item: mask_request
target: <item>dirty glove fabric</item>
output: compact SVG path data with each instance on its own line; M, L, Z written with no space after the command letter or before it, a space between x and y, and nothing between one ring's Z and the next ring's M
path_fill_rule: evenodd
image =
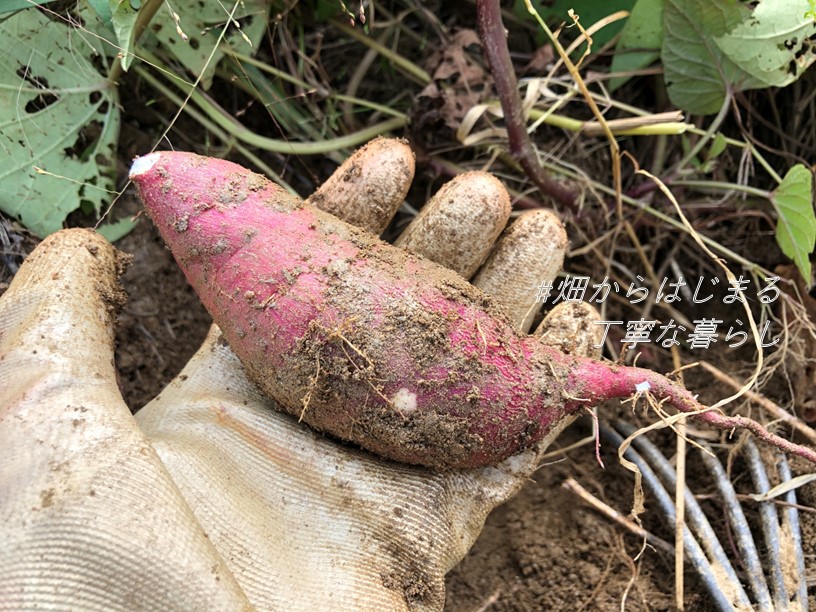
M361 610L440 609L444 602L444 575L466 554L493 508L515 494L538 465L537 458L558 432L539 445L494 467L443 473L389 462L316 433L279 411L253 387L216 327L179 376L133 419L118 392L113 361L112 319L123 297L115 282L120 256L99 236L87 230L66 230L47 239L30 255L0 302L0 549L0 608L109 609L356 609ZM558 322L562 340L579 334L562 315ZM559 267L567 241L559 239L554 256ZM509 278L513 272L492 261Z
M117 255L101 236L87 230L73 230L50 236L28 257L0 301L0 608L14 610L35 608L64 609L239 609L248 607L247 599L221 556L212 545L145 435L138 429L118 390L113 360L113 326L115 309L124 297L116 284Z

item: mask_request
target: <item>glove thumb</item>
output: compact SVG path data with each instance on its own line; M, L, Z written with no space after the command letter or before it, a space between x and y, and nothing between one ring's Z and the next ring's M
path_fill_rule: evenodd
M113 321L125 295L115 282L124 260L100 235L88 230L67 230L48 237L26 260L0 302L0 532L0 601L12 609L55 606L70 609L173 609L181 604L198 609L239 609L247 607L244 595L205 536L154 451L135 424L117 389L113 359Z

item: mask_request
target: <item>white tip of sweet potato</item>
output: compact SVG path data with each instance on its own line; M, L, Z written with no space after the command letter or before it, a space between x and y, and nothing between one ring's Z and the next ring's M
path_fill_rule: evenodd
M155 152L139 157L134 160L129 173L129 178L132 179L150 170L160 158L160 153Z

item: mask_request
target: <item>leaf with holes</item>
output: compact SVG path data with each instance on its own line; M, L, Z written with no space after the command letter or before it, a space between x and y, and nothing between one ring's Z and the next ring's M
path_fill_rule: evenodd
M816 59L816 22L805 14L808 8L807 0L763 0L756 5L749 19L745 20L728 33L716 39L717 46L728 58L743 70L761 81L765 86L782 87L795 81Z
M716 38L722 36L750 17L750 10L744 5L726 0L665 0L663 29L664 35L661 56L664 66L664 75L670 99L677 107L695 114L710 114L718 111L734 83L741 83L744 88L762 86L761 81L744 72L725 55L714 42Z
M661 54L669 97L677 107L695 114L709 114L717 112L731 93L772 86L784 86L796 80L816 59L813 39L816 27L805 15L808 0L761 0L751 9L748 4L725 0L666 0L663 27L664 36Z
M84 29L75 29L49 19L38 10L23 10L0 23L0 149L3 153L3 163L0 167L0 210L15 218L41 237L61 229L67 216L81 207L99 212L102 206L110 201L110 192L114 189L116 149L120 123L116 90L96 68L97 63L107 69L108 60L100 41L88 31L92 21L90 17L84 20Z
M777 241L784 254L793 260L806 282L810 283L811 275L811 265L808 255L813 252L816 241L816 216L814 212L812 196L812 172L802 164L797 164L788 171L779 187L771 194L771 201L778 213L778 223L776 233Z
M33 5L43 5L54 0L0 0L0 15L11 12L29 8Z
M208 90L218 63L224 55L223 50L215 48L223 28L228 25L228 31L223 40L223 44L237 49L244 53L253 53L266 31L268 15L271 4L265 0L245 0L235 5L238 0L228 2L204 2L200 0L175 0L165 2L151 22L150 30L163 47L168 50L196 77L201 76L201 86ZM235 8L231 24L229 16L233 8Z

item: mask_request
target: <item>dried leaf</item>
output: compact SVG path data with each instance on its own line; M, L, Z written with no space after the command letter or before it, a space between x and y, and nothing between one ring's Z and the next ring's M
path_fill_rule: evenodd
M816 472L809 474L805 474L795 477L772 488L764 494L750 494L749 497L758 502L762 502L769 501L816 480Z

